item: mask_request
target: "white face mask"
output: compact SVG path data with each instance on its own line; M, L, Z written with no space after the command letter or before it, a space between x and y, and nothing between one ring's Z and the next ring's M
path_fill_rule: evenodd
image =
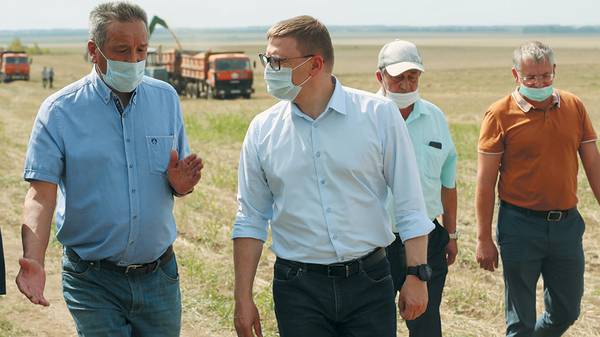
M132 92L141 82L143 78L145 70L145 64L146 60L134 63L110 60L102 52L99 47L100 54L107 60L107 67L106 74L101 74L102 77L105 83L112 88L120 92L127 93Z
M386 96L390 99L401 109L406 108L413 104L420 99L418 89L412 92L406 93L393 93L386 89Z
M302 87L311 77L310 75L301 83L298 85L294 85L292 81L292 75L293 71L313 58L311 57L294 68L281 67L279 71L274 70L268 65L265 67L264 76L266 83L268 93L274 97L282 100L293 101L301 91Z

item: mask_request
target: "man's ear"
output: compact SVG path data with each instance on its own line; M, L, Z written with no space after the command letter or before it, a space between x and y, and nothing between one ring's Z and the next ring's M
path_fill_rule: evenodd
M520 82L519 81L519 76L517 71L515 67L512 67L512 74L514 78L516 83Z
M87 50L88 54L89 55L92 62L92 63L96 64L97 62L98 55L95 42L91 40L88 40L87 46Z

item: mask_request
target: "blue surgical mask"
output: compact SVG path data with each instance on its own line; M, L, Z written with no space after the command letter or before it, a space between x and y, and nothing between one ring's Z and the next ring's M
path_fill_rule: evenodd
M311 76L298 85L294 85L292 81L292 75L293 71L311 59L312 57L306 60L294 68L290 68L282 67L278 72L267 65L264 72L264 78L266 82L268 93L274 97L282 100L293 101L301 91L302 87L311 77Z
M106 74L101 74L102 77L105 83L112 88L120 92L127 93L132 92L141 82L143 78L145 69L145 64L146 60L144 60L134 63L110 60L102 52L99 47L100 54L107 60L107 67Z
M540 102L545 100L551 96L553 92L553 88L552 85L541 88L537 88L527 87L522 84L519 88L519 92L524 96L534 101Z

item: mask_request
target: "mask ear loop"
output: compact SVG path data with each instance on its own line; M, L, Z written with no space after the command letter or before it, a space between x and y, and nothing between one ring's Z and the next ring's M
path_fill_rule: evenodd
M292 67L292 72L296 69L303 65L307 62L313 58L313 55L306 60L297 66L293 68ZM312 75L309 75L304 81L297 85L298 87L302 87L306 82L312 78Z

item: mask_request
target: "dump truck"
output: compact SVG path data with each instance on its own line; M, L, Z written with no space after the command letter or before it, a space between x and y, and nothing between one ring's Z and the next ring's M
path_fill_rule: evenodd
M161 46L149 49L146 64L146 75L168 82L175 88L180 95L185 95L189 97L200 97L227 98L240 97L249 98L254 91L253 86L253 69L249 58L241 51L221 51L217 52L212 50L202 51L184 50L174 31L167 25L166 21L157 16L153 16L149 28L149 34L152 35L157 25L163 27L172 35L177 47L173 49L163 51Z
M30 67L31 59L29 59L28 54L24 51L0 51L0 81L4 82L8 82L14 80L20 79L28 81L30 77Z
M207 97L218 98L230 98L239 97L250 98L253 91L253 69L249 58L243 51L200 51L171 49L162 51L159 47L149 58L146 74L160 79L161 67L165 68L168 75L168 82L176 89L179 94L194 98Z

